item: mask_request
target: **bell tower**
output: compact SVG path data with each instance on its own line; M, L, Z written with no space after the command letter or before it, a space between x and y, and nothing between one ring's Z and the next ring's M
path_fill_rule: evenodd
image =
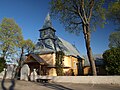
M48 13L45 19L42 29L38 30L40 31L40 37L39 41L45 44L44 45L44 46L51 49L56 49L54 47L55 37L56 39L55 34L56 30L53 28L52 24L49 13Z
M55 32L56 32L54 28L53 29L52 24L49 13L48 13L45 19L42 29L38 30L40 31L40 38L43 39L54 39L55 37Z

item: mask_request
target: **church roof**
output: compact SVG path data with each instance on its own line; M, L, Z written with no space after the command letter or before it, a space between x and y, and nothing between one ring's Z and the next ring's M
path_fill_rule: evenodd
M35 54L32 54L33 53L29 54L29 56L32 56L38 63L47 65L46 61L43 60L42 58ZM26 59L24 63L30 63L32 61L28 59ZM33 62L33 61L32 62Z
M66 54L64 55L72 55L78 57L76 56L80 56L80 53L79 52L74 45L73 45L61 38L58 39L62 42L62 43L64 47L66 47L67 50L62 51Z
M56 50L58 51L62 51L66 54L64 55L69 55L67 56L71 55L76 57L81 55L80 54L79 52L74 45L71 44L65 40L63 40L63 39L56 36L55 47L56 45ZM36 48L34 52L37 54L50 53L55 52L54 45L53 47L54 44L51 45L53 46L49 45L46 45L46 43L42 41L40 41L36 44ZM54 42L51 41L51 43L54 43Z

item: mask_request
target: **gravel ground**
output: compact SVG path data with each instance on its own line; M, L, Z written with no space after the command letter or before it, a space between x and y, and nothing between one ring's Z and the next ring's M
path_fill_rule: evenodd
M86 84L80 84L66 83L43 83L33 82L21 81L19 80L15 81L15 87L14 85L11 87L10 88L11 84L11 80L5 80L4 85L7 89L8 90L90 90L88 89L95 90L120 90L120 86L118 85L100 85ZM3 84L2 86L2 80L0 79L1 84L0 89L0 90L4 90L6 89L2 89Z

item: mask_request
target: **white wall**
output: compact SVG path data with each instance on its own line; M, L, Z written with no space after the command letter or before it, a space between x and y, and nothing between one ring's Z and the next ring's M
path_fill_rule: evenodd
M44 76L41 78L45 77L43 78L51 78L53 82L57 82L72 83L76 83L91 84L119 84L120 86L120 76Z

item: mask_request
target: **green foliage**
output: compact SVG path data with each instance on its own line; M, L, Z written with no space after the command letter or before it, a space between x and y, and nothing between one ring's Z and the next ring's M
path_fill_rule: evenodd
M63 76L63 65L64 53L62 51L58 51L57 53L56 51L56 63L55 63L57 75L59 76Z
M4 18L1 23L0 26L0 48L1 56L3 56L5 58L10 57L14 52L15 54L15 46L16 48L18 41L19 43L19 40L22 36L21 28L19 27L13 19L8 18Z
M115 24L120 25L120 0L116 0L116 3L115 1L110 3L108 9L108 14L107 12L108 19L113 21Z
M4 70L3 69L5 68L5 62L7 62L3 59L5 58L0 57L0 72Z
M34 51L35 45L30 39L24 40L22 37L18 43L18 49L20 49L20 52L23 48L23 54L28 54Z
M119 47L120 49L120 31L116 31L116 32L111 33L109 37L109 43L110 41L109 46L110 48L115 47Z
M19 56L19 60L16 62L18 62L18 66L22 66L24 58L22 57L26 54L30 54L29 53L33 52L35 46L33 42L29 39L25 40L24 40L22 37L18 43L17 52L16 51L17 57L18 58Z
M35 45L30 39L26 40L25 41L25 47L26 51L28 54L34 51Z
M106 13L105 14L106 10L103 6L105 2L105 0L97 0L93 3L95 3L93 9L92 17L91 18L91 23L90 21L91 25L93 31L94 28L94 26L96 30L96 26L100 26L100 27L104 28L104 26L106 23L106 15L105 17Z
M82 31L81 25L82 23L86 24L90 24L91 29L92 30L90 31L95 30L96 26L99 25L103 27L105 23L106 18L105 17L105 8L103 8L104 0L96 0L98 1L90 0L83 0L83 2L82 4L82 0L51 0L50 5L51 15L55 18L59 19L61 23L65 26L65 29L71 33L74 33L78 35L80 32L81 29Z
M8 18L4 18L1 23L0 26L0 54L1 54L0 56L5 57L3 58L9 61L8 58L12 60L16 60L17 63L18 61L18 67L21 67L23 63L23 54L24 56L27 52L28 53L32 52L34 48L34 44L33 43L30 39L26 40L25 41L22 35L21 29L16 23L13 19ZM19 57L19 61L18 59Z
M103 57L106 64L106 71L109 73L107 74L114 75L120 75L120 48L112 48L108 50L107 50L103 53Z

